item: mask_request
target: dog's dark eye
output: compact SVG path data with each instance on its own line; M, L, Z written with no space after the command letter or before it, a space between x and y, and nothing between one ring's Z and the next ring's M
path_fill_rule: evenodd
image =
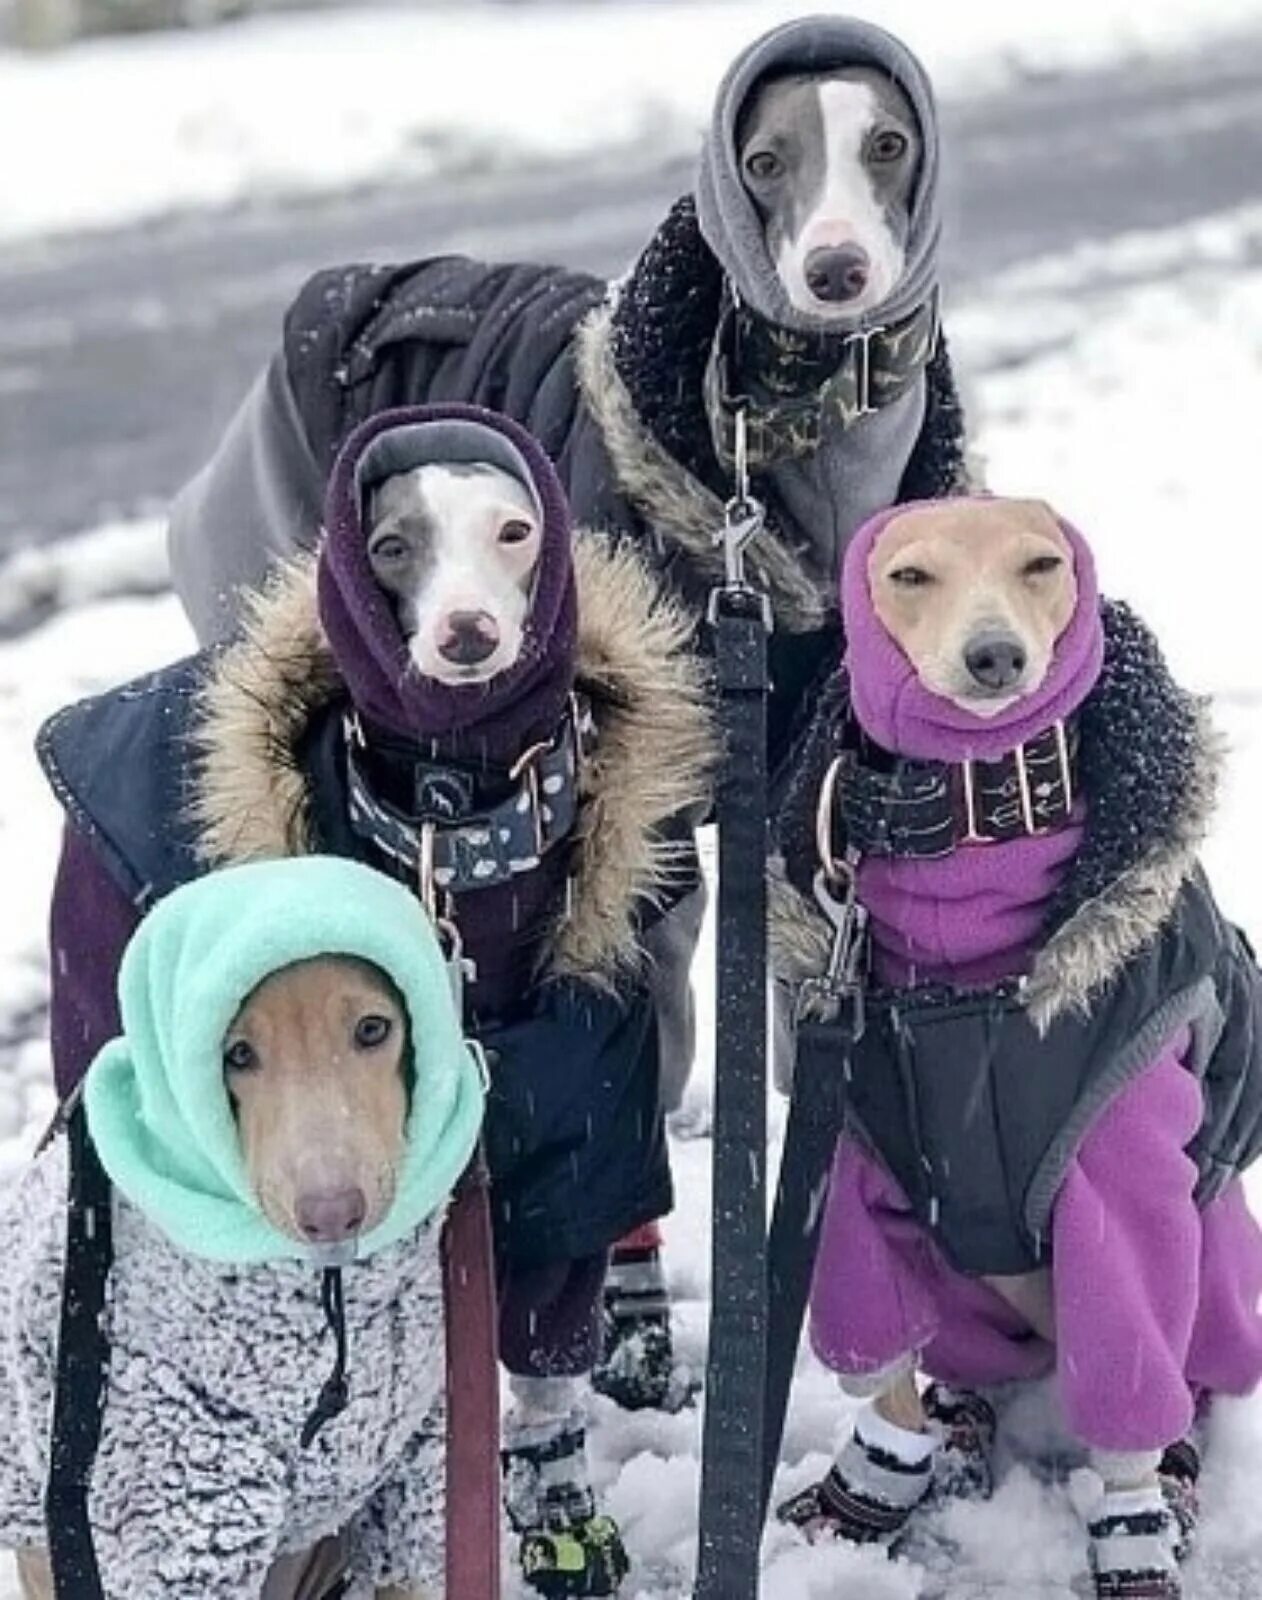
M226 1069L233 1072L243 1072L251 1070L258 1065L258 1057L253 1047L246 1040L236 1040L225 1050L223 1060Z
M873 160L885 163L897 161L907 152L908 142L905 136L893 130L886 130L875 135L870 144L870 153Z
M498 537L500 543L507 545L516 545L527 541L532 535L534 530L531 524L523 520L510 520L502 525Z
M894 570L889 575L890 581L898 585L912 588L926 586L934 581L932 575L924 569L914 566L908 566Z
M405 541L397 536L385 536L372 546L371 552L372 558L390 562L399 561L407 556L407 546Z
M1049 574L1059 569L1063 564L1062 558L1054 555L1043 555L1032 559L1026 563L1023 569L1023 577L1036 577Z
M770 151L756 151L747 157L745 167L748 174L757 180L766 181L778 177L783 170L783 164L778 156Z
M374 1049L383 1044L390 1035L393 1025L389 1018L378 1015L368 1015L360 1019L355 1027L354 1038L356 1046L361 1049Z

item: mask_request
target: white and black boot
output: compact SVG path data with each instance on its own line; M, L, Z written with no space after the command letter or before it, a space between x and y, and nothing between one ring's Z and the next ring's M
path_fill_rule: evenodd
M1188 1552L1197 1517L1196 1485L1199 1474L1199 1456L1191 1442L1181 1441L1158 1456L1128 1458L1095 1455L1096 1486L1080 1504L1086 1516L1090 1563L1096 1600L1179 1600L1183 1593L1179 1569ZM1119 1470L1119 1462L1142 1467L1144 1472Z
M854 1543L892 1544L903 1531L910 1517L926 1498L933 1481L933 1461L939 1438L932 1432L912 1432L887 1421L869 1403L858 1416L854 1430L826 1477L777 1507L777 1519L801 1530L809 1539L840 1538Z
M591 1378L594 1389L628 1411L654 1408L675 1410L687 1395L677 1393L669 1299L661 1257L660 1233L653 1223L620 1241L611 1254L603 1300L604 1341L602 1358Z
M585 1419L579 1402L577 1379L510 1379L515 1404L505 1422L502 1458L505 1508L513 1531L518 1535L521 1569L527 1586L544 1597L603 1597L616 1595L629 1570L629 1560L617 1524L598 1507L588 1468Z
M933 1466L933 1494L935 1499L987 1500L994 1490L993 1451L997 1425L994 1409L983 1396L974 1391L935 1382L925 1390L922 1401L930 1429L940 1439Z

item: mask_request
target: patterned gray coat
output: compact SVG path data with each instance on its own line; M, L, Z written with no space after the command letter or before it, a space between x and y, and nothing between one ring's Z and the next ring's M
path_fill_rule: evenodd
M351 1404L302 1450L299 1433L333 1360L320 1302L318 1272L297 1262L230 1268L186 1255L115 1194L115 1256L106 1309L111 1356L102 1432L88 1504L105 1600L244 1600L259 1595L272 1560L348 1527L353 1600L367 1600L378 1586L443 1588L444 1345L438 1216L400 1243L344 1270ZM0 1202L0 1546L45 1545L41 1502L47 1468L65 1227L66 1165L64 1140L42 1154Z

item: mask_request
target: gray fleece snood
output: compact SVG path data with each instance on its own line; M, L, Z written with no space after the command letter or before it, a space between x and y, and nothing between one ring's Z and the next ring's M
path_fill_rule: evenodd
M700 230L744 304L768 322L798 330L842 334L898 321L925 300L936 283L941 222L938 205L939 157L937 114L931 85L921 64L901 42L874 25L842 16L817 15L787 23L761 37L733 62L720 85L698 175L697 206ZM736 140L738 115L755 84L770 73L824 70L843 66L869 66L890 74L908 94L919 121L923 150L906 243L904 275L887 301L851 321L813 319L790 304L767 247L763 223L741 179ZM893 503L926 414L924 377L899 399L849 427L826 436L814 456L775 465L768 474L783 534L797 545L800 560L830 609L835 608L841 557L852 533L873 514Z
M701 160L697 186L697 210L701 232L745 304L772 323L804 331L845 332L899 320L923 302L936 280L941 223L938 206L939 156L937 113L931 84L920 62L899 40L872 24L842 16L816 15L784 24L761 37L732 63L720 85ZM849 324L835 319L824 322L796 309L787 298L767 247L762 221L742 181L735 135L739 115L752 89L764 77L796 71L819 71L846 66L869 66L890 75L908 94L918 120L923 144L920 171L913 200L903 277L888 300Z

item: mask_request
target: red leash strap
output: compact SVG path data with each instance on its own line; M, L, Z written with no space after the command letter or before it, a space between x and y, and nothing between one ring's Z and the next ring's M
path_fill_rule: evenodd
M447 1379L446 1462L446 1600L501 1600L501 1554L499 1445L500 1431L496 1305L487 1173L480 1150L463 1176L445 1224L442 1243Z

